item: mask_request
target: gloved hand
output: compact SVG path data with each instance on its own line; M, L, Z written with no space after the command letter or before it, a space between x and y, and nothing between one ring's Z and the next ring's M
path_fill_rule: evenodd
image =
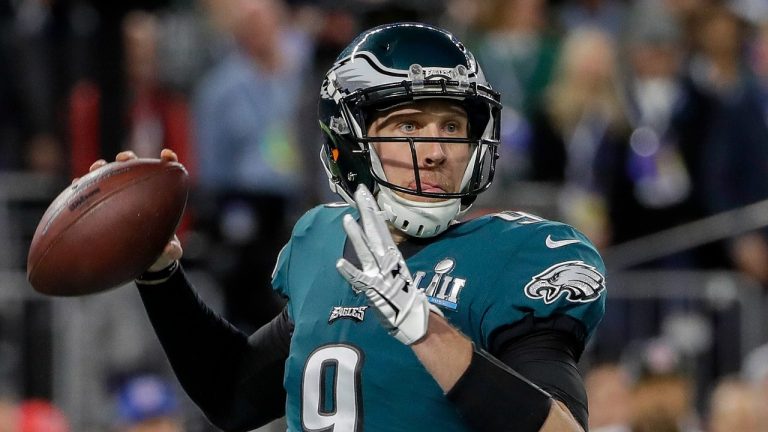
M411 345L426 335L430 310L442 316L440 310L429 302L423 291L414 286L410 272L390 233L382 211L378 207L374 197L364 185L360 185L355 193L355 200L361 216L362 229L351 215L346 215L343 220L344 227L362 266L361 270L342 257L337 263L337 270L352 286L355 291L365 293L370 302L379 312L391 334L406 345Z

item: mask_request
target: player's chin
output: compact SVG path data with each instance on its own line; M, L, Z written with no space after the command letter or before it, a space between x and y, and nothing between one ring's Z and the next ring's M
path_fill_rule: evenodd
M395 194L407 200L417 202L431 203L438 202L446 201L448 199L444 198L431 197L425 196L412 194L399 191L395 191Z

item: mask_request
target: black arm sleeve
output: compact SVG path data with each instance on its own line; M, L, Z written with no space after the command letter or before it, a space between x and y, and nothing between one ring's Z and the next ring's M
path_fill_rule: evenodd
M183 388L213 424L226 431L244 431L256 428L284 415L285 393L282 384L284 368L293 327L285 311L249 337L231 325L208 308L192 289L181 268L168 281L158 285L147 286L137 283L143 303L156 333Z
M583 428L587 430L588 417L587 398L582 377L577 366L585 345L586 337L586 329L582 323L568 315L557 315L545 318L538 318L528 315L525 319L509 326L498 329L491 337L490 353L566 405L571 413Z
M538 430L548 413L548 407L541 398L542 393L564 403L580 425L587 431L588 416L586 391L576 364L584 347L583 326L577 321L565 315L543 320L529 319L498 330L491 338L490 355L476 348L470 366L447 396L457 407L468 423L478 430L511 430L520 431L524 422L526 430ZM530 410L530 415L524 416L521 410Z

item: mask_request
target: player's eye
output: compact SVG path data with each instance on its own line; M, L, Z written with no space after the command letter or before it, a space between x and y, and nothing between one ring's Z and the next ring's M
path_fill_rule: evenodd
M399 130L404 133L412 133L416 132L417 128L417 125L413 122L403 122L399 124Z
M444 129L446 132L453 134L457 133L459 130L459 125L453 122L450 122L445 124Z

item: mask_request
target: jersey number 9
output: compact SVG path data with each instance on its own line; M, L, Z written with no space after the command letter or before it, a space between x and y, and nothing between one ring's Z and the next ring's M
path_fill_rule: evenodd
M305 431L322 431L326 430L345 431L362 431L362 402L360 384L360 377L363 355L359 350L352 346L340 344L332 344L319 347L308 357L304 368L302 384L302 426Z

